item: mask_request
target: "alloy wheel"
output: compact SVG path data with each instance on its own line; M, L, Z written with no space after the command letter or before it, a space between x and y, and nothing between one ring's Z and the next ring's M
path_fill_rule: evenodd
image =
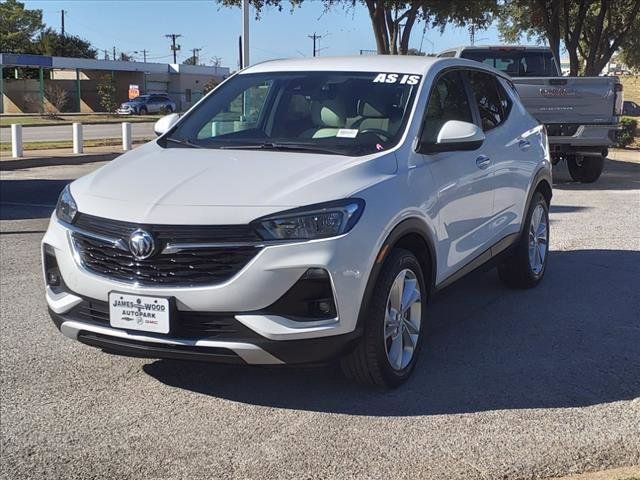
M547 252L548 236L548 220L543 206L539 203L532 213L529 230L529 243L528 247L529 259L529 264L533 273L538 276L544 269Z
M390 364L393 369L398 371L408 367L413 357L419 340L422 310L422 297L418 280L416 275L411 269L404 269L396 277L390 289L386 305L384 324L384 334L385 350Z

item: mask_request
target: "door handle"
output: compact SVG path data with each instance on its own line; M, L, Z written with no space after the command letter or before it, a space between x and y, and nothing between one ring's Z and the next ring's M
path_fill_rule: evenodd
M521 139L518 144L520 149L523 150L528 150L531 146L531 145L530 141L522 139Z
M477 167L484 170L484 169L488 168L491 163L491 162L490 158L486 155L481 155L476 158L476 163Z

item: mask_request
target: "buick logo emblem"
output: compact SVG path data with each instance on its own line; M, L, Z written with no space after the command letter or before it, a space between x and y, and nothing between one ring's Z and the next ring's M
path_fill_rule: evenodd
M154 252L155 248L155 244L153 236L149 232L139 229L130 234L128 243L129 249L136 260L143 260L149 258Z

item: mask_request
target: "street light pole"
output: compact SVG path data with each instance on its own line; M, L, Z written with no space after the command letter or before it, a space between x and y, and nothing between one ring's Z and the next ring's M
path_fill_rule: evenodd
M250 65L249 54L249 0L242 0L242 55L241 68L244 68Z

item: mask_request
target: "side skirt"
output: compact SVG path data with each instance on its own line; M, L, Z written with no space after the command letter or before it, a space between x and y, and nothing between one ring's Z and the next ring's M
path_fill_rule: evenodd
M489 268L497 263L503 256L503 254L507 254L510 249L518 240L520 236L520 232L516 232L505 237L477 256L467 264L452 274L435 287L435 292L439 292L474 271L482 267Z

